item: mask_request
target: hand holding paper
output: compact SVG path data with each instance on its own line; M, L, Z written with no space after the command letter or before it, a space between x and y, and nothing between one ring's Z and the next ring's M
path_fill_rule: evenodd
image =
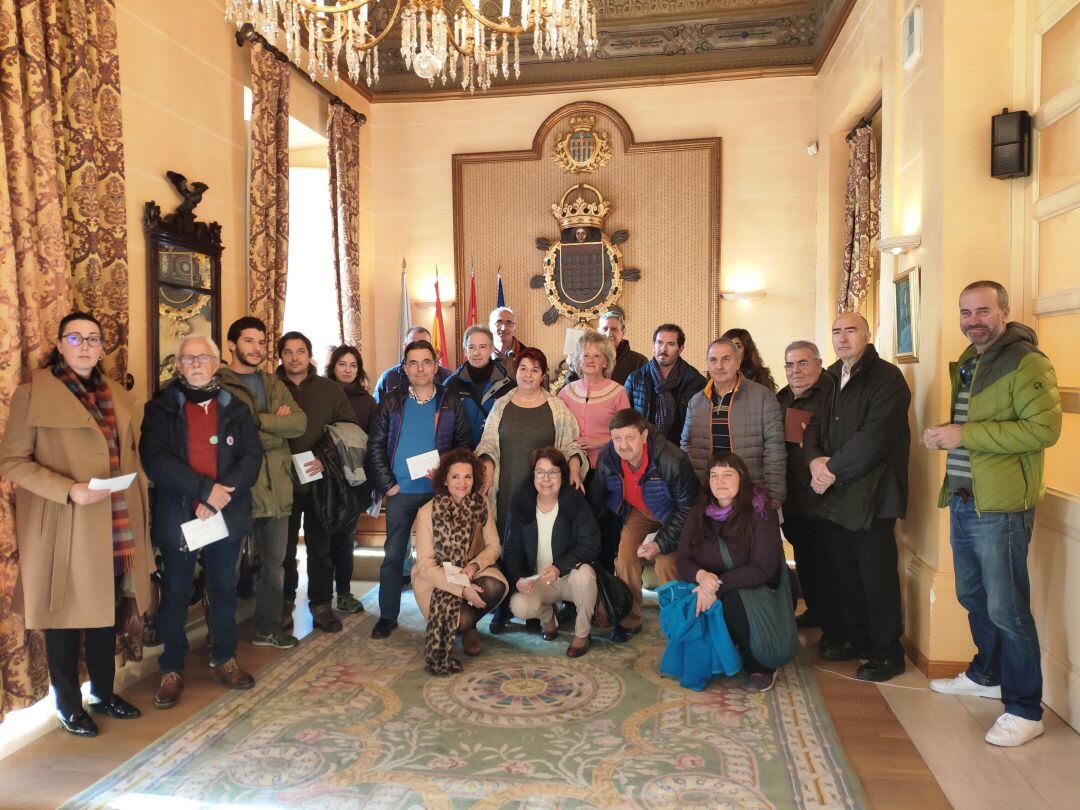
M222 513L217 512L204 520L196 519L181 524L181 529L189 551L193 551L227 537L228 529Z
M438 467L439 463L439 454L437 450L433 450L428 452L407 458L406 461L411 479L416 480L427 477L430 471Z
M105 490L111 493L125 490L129 487L136 477L136 473L128 474L106 479L91 478L88 487L91 490Z

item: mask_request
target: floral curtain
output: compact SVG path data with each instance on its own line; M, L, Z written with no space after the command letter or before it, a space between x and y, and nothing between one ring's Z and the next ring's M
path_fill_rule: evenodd
M282 332L287 276L289 217L289 162L288 141L289 99L289 64L257 42L251 49L252 88L251 141L251 165L249 199L249 221L248 312L266 322L269 336L279 336Z
M365 120L343 104L335 102L330 105L328 128L328 145L330 192L335 264L335 281L340 339L346 344L361 347L361 323L359 281L359 177L360 129Z
M871 125L859 125L848 138L849 162L845 202L845 247L838 305L838 312L862 312L875 277L878 264L878 255L873 243L879 234L879 168L873 131Z
M125 191L114 6L112 0L85 0L61 3L50 0L0 0L0 305L0 358L0 432L4 431L14 389L37 367L51 344L57 323L74 305L94 311L106 326L106 367L120 380L127 373L128 301ZM12 485L0 480L0 714L29 705L47 694L48 682L41 634L27 632L13 608L13 593L17 574Z

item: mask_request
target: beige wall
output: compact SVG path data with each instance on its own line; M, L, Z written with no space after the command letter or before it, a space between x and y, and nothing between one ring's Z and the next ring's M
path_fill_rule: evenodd
M375 210L374 215L374 311L377 367L386 367L395 359L401 258L407 258L412 301L431 298L435 264L439 265L443 295L467 304L467 291L457 296L451 283L454 253L451 171L453 153L529 149L535 130L551 112L574 100L590 100L607 104L625 116L638 141L720 136L722 140L721 285L764 286L768 297L745 302L724 302L721 312L721 327L743 326L751 330L775 373L782 377L782 349L789 340L812 336L814 297L814 162L805 152L814 130L814 78L791 78L709 83L589 92L378 105L372 120ZM503 269L511 305L515 294L528 294L527 278L540 270L539 252L534 266ZM433 310L414 305L414 318L430 324ZM547 328L538 323L518 325L526 343L532 331ZM677 184L654 191L660 201L677 194ZM664 274L663 267L641 267L645 274ZM531 244L536 234L529 233L520 236ZM700 368L702 357L687 357ZM495 302L480 301L481 310Z
M196 212L201 219L222 224L222 329L246 310L247 125L244 119L244 88L250 79L249 48L237 48L232 27L225 23L222 0L201 0L181 3L139 0L116 0L127 184L131 317L130 367L139 393L147 391L146 241L142 226L143 204L154 199L167 213L179 199L163 175L170 169L211 186ZM316 131L325 132L326 97L293 72L291 114ZM362 128L363 163L361 167L365 233L360 243L370 252L370 132ZM370 104L341 84L331 88L349 104L370 117ZM364 279L371 279L369 252L361 260Z

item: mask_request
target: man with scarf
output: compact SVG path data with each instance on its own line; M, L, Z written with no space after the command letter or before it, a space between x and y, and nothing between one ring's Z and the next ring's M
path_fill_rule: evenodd
M486 419L498 399L512 390L516 385L515 380L508 376L502 364L492 359L493 334L486 326L475 324L466 329L462 345L467 359L449 378L446 383L447 390L453 391L462 402L469 420L471 432L471 446L474 450L481 440Z
M681 327L672 323L665 323L657 327L653 334L654 358L628 376L625 385L631 406L656 427L658 433L676 445L680 443L688 406L691 398L705 387L706 379L702 374L681 358L685 343L685 334Z
M189 550L181 525L194 519L206 520L221 512L229 535L203 547L203 567L209 599L207 621L211 637L210 662L215 678L232 690L252 688L255 678L240 668L236 658L236 603L237 561L242 537L251 530L252 487L258 479L263 457L258 431L246 405L219 384L220 351L212 340L198 335L182 338L175 357L179 375L146 405L139 451L148 478L155 484L151 540L162 555L162 597L157 626L165 648L159 660L161 679L154 706L169 709L179 701L184 683L182 674L188 645L185 629L198 552Z

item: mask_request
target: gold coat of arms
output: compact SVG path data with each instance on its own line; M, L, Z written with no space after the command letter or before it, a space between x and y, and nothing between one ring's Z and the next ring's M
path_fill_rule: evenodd
M542 316L544 324L551 325L562 315L582 325L596 318L616 303L621 294L623 281L633 281L640 278L640 270L623 268L620 245L630 237L626 230L617 231L609 237L603 230L604 222L612 207L595 187L582 183L567 189L559 203L551 205L551 213L560 224L560 239L554 242L544 237L537 237L536 246L545 253L543 262L544 274L532 277L530 287L544 289L552 306Z

